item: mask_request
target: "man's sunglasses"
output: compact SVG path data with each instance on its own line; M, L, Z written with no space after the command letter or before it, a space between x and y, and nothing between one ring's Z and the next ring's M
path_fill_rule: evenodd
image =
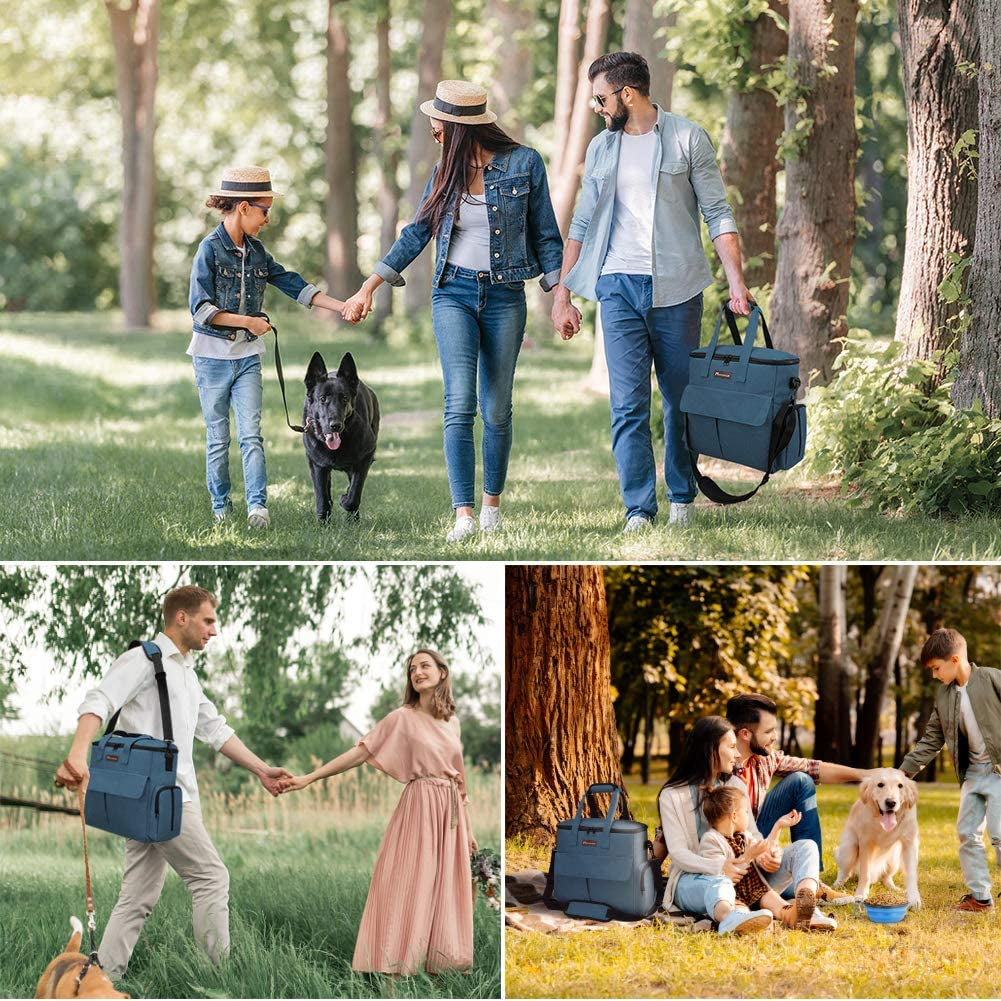
M592 104L596 110L600 108L603 109L605 106L605 102L608 98L618 94L629 85L625 85L607 95L593 95L591 99Z
M271 206L264 205L256 202L248 201L248 205L259 208L263 213L266 219L267 217L268 219Z

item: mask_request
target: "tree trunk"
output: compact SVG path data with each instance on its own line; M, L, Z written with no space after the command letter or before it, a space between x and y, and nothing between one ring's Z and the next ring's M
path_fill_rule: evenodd
M488 0L487 15L490 28L487 37L493 40L489 51L495 66L490 95L490 107L498 116L498 124L517 141L524 142L524 124L515 112L526 83L534 79L533 49L528 43L537 14L527 0Z
M656 702L655 697L655 688L651 685L647 685L644 718L644 749L641 761L641 775L643 784L647 784L650 780L650 772Z
M343 0L329 0L327 26L327 122L325 176L327 190L326 205L326 279L331 294L339 298L346 298L358 288L362 280L358 264L357 244L358 230L358 203L356 185L356 154L352 122L352 94L349 83L350 73L348 35L344 22Z
M907 206L904 258L895 335L909 358L927 359L937 350L948 348L956 333L948 324L958 313L962 304L945 302L937 289L951 268L948 253L968 254L974 236L977 208L977 185L972 178L962 175L952 151L963 132L977 128L977 80L959 69L961 63L975 62L980 58L974 6L945 0L898 0L904 92L908 123ZM946 374L942 367L937 382Z
M974 256L969 285L973 322L961 336L959 368L953 391L953 400L958 407L970 407L975 399L980 399L987 414L993 418L1001 417L1001 26L1001 2L997 0L979 0L978 11L981 46L981 61L979 77L979 195Z
M550 165L550 175L553 180L559 175L574 106L574 98L577 88L579 44L580 40L580 0L561 0L559 21L554 111L555 140Z
M815 707L815 744L813 757L833 761L843 760L845 749L837 747L841 730L839 717L841 678L845 671L846 641L846 615L845 608L846 568L843 563L823 564L820 568L820 617L818 641L818 668L817 701Z
M392 81L390 36L391 12L391 0L386 0L376 24L377 56L376 93L377 107L374 134L374 153L380 169L380 184L376 199L380 222L380 253L386 253L395 240L399 211L400 191L397 173L399 164L398 131L393 123L391 88ZM392 313L392 287L384 283L375 293L373 310L376 329L381 331Z
M790 72L804 93L802 119L794 95L786 107L786 132L792 135L797 125L813 120L808 136L786 163L785 204L778 230L779 244L776 285L771 307L776 329L782 332L783 345L799 354L801 370L808 377L816 369L819 382L828 383L840 344L835 340L847 334L846 310L848 301L851 256L855 238L855 167L857 139L854 121L854 44L859 0L790 0L789 39Z
M446 34L452 7L450 0L425 0L423 7L423 26L417 62L417 105L434 97L436 86L442 75L442 64ZM416 106L411 119L408 153L409 182L405 202L405 211L409 219L413 218L437 155L438 148L430 133L429 119ZM433 240L407 269L404 301L406 312L413 314L428 309L432 272Z
M115 54L117 91L122 127L123 192L119 237L120 259L120 295L126 328L149 328L155 305L153 262L156 173L154 141L155 135L155 98L157 79L158 0L134 0L124 7L114 0L106 0Z
M666 55L667 33L675 29L678 11L674 10L665 15L654 12L660 7L650 0L626 0L623 40L623 50L640 53L648 61L650 72L650 98L663 109L669 111L671 107L673 84L676 66Z
M871 768L879 732L879 720L891 669L899 652L918 567L912 564L896 566L880 617L877 647L868 667L865 695L856 743L856 767Z
M621 762L621 768L624 775L631 772L635 759L635 750L644 708L638 704L626 727L626 735L623 741L623 750Z
M621 783L618 738L610 691L610 655L603 573L601 566L547 565L509 565L506 569L506 836L520 835L551 844L557 822L571 816L586 788L595 782Z
M900 657L898 656L894 663L894 685L895 729L894 764L902 760L905 753L903 749L905 738L906 719L904 715L903 681Z
M600 120L590 105L591 85L586 74L590 64L604 52L611 16L610 0L589 0L583 56L580 64L569 129L558 174L553 177L553 206L560 232L566 233L575 205L582 167L587 147Z
M721 169L725 184L737 193L730 201L734 208L745 266L745 279L749 287L758 288L765 284L773 285L775 280L776 177L781 166L777 154L777 145L783 130L783 111L773 95L760 86L749 90L733 90L729 97L724 130L720 146ZM786 51L787 35L771 16L762 12L753 23L747 71L759 80L764 67L775 64ZM785 0L770 0L770 8L785 18Z

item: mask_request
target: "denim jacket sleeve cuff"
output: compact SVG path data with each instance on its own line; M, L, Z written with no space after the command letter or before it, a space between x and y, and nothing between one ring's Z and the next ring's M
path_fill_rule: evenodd
M211 325L212 321L222 310L214 304L210 302L205 302L197 309L193 315L193 322L204 325Z
M312 284L307 284L298 295L296 299L297 303L307 308L311 308L312 299L321 291L318 287Z
M548 293L559 283L561 268L558 268L543 275L540 280L540 284L544 292Z
M373 268L374 273L391 285L397 287L405 286L405 281L401 274L396 271L383 261L378 261Z
M709 230L711 239L715 240L718 236L729 233L737 233L738 231L735 220L732 216L722 216L711 223Z

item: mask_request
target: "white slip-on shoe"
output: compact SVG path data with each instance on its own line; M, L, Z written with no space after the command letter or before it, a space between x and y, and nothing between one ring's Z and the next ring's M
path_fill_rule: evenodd
M690 522L692 514L693 503L681 503L671 502L670 507L669 524L686 524Z
M488 532L492 532L500 530L502 526L502 520L500 506L494 506L484 505L481 509L479 519L479 526L481 531Z
M470 516L464 516L457 519L453 528L447 533L446 540L450 543L454 543L459 542L467 538L476 533L477 529L477 524L474 518Z
M623 534L631 534L644 531L652 527L652 520L643 515L639 514L629 517L623 530Z
M732 910L719 922L718 933L722 935L733 933L741 935L765 931L772 923L772 916L770 912L761 910L753 912L738 910Z
M817 909L810 918L807 930L812 931L832 932L838 928L837 920Z
M257 507L248 511L248 527L256 529L268 528L270 525L270 519L268 510L263 507Z

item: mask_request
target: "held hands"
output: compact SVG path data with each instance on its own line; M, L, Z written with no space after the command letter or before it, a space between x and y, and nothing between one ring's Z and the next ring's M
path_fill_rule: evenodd
M308 776L296 776L286 773L286 777L279 780L278 787L278 793L283 794L292 791L300 791L310 784L313 780Z
M282 790L281 785L282 781L292 778L292 774L285 769L277 766L268 767L258 774L261 783L264 787L273 797L277 797Z
M367 317L372 308L373 294L363 288L345 301L341 313L342 317L347 321L356 324Z
M555 331L560 334L563 340L570 340L580 329L582 317L580 311L568 301L558 299L554 302L551 312L551 318Z

